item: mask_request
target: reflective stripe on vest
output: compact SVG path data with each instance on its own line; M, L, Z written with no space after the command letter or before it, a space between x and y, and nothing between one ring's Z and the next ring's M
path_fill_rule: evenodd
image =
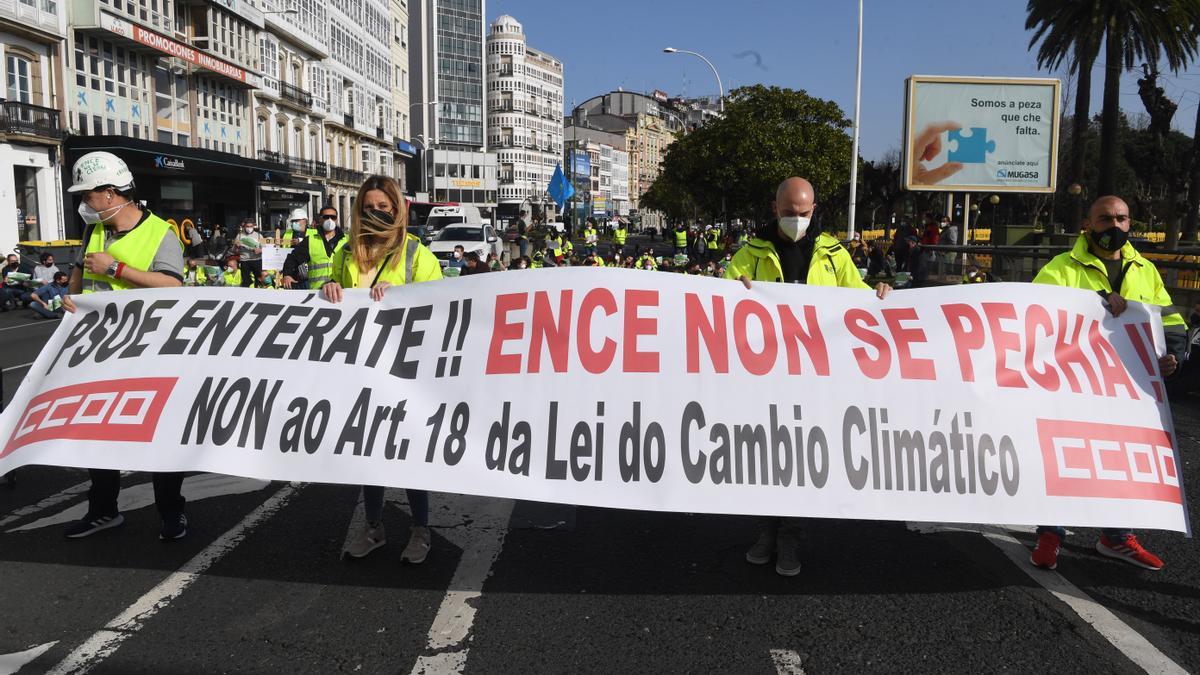
M132 230L110 245L106 246L106 233L103 225L93 225L84 253L106 252L119 262L124 263L127 267L141 271L149 271L163 238L172 232L170 224L149 212L147 217ZM130 283L104 275L93 274L85 269L83 277L83 293L89 293L116 290L124 290L134 288Z

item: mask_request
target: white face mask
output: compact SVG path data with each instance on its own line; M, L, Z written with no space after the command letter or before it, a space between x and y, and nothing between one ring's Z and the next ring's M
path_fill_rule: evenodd
M802 216L785 216L778 219L779 228L782 233L792 241L798 241L804 236L811 221L811 218Z
M463 255L462 252L456 251L453 253L455 259L461 259Z
M331 232L335 230L337 226L336 221L332 219L325 219L322 224L323 230L326 232Z
M293 230L299 232L303 232L306 228L305 224L301 221L293 221L291 224Z
M247 226L243 227L244 232L248 234L252 233L254 231L254 227L252 226Z
M81 201L77 211L80 216L86 224L90 225L103 223L111 217L107 215L110 211L114 215L131 202L126 202L120 205L112 207L103 211L97 211L90 206L85 201Z

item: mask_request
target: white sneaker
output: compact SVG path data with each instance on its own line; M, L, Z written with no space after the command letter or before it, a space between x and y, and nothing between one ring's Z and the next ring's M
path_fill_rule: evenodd
M346 555L355 558L363 558L387 542L383 524L380 523L373 527L368 524L363 527L358 536L349 543L344 551Z
M401 556L401 561L415 564L420 564L426 559L431 547L431 535L428 527L413 526L411 530L410 538Z

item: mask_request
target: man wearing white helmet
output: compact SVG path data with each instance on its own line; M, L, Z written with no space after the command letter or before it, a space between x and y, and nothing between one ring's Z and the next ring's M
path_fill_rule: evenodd
M170 225L135 200L133 175L121 159L108 152L86 153L74 164L69 192L80 196L78 212L85 224L83 255L76 263L69 284L70 294L145 288L182 286L184 264L182 245ZM83 519L69 526L65 533L68 538L81 538L122 524L124 520L117 507L117 499L120 489L120 471L105 469L90 469L89 510ZM153 473L155 500L163 523L160 538L165 540L178 539L186 534L185 501L180 492L184 474L180 472ZM63 298L63 308L74 313L76 307L69 295Z
M308 210L302 206L291 210L286 223L286 231L282 237L284 246L289 246L294 247L300 245L304 242L309 223Z

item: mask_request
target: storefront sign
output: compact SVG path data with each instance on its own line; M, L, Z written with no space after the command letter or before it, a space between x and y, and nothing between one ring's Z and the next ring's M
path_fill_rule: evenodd
M155 168L182 171L186 170L186 163L181 159L159 155L154 158Z
M410 156L416 156L417 148L412 144L402 140L396 140L396 148L397 152Z
M464 188L478 188L483 186L480 180L451 180L450 182L453 187Z
M261 86L261 80L258 75L194 48L143 28L126 20L101 12L100 17L102 27L111 32L139 43L169 56L174 57L237 81L256 87Z

